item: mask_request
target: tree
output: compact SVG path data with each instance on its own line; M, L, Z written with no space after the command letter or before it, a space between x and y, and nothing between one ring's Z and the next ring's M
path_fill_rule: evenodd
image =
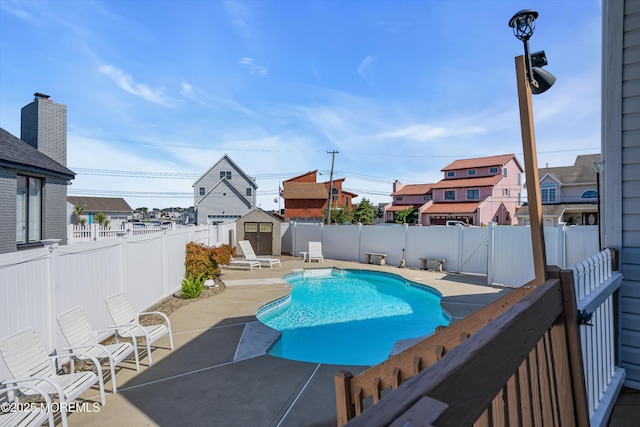
M357 206L353 213L353 222L357 223L368 224L373 224L375 217L375 213L374 208L371 203L367 198L363 198L361 202Z
M83 223L81 216L83 214L84 210L83 206L76 204L73 209L73 213L75 217L75 220L76 224L79 224L83 226L86 222L85 218Z
M108 218L107 219L107 215L102 212L99 212L94 215L94 219L102 226L106 226L110 222Z
M399 224L414 223L416 222L416 218L417 214L412 207L409 207L405 209L401 211L400 211L396 214L396 218L395 222Z
M141 218L145 218L148 212L148 208L146 207L141 207L134 210L137 212L143 217Z

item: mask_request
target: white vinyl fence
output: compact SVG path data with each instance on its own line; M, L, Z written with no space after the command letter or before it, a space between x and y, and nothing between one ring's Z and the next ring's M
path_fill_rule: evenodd
M617 333L614 323L614 293L622 284L622 275L618 272L612 270L612 252L607 249L586 259L572 268L574 277L578 310L583 316L585 324L580 327L581 342L589 411L592 426L606 426L625 377L625 370L616 366L617 362L615 354Z
M76 306L80 306L93 329L104 329L111 323L105 303L105 297L126 291L135 311L141 311L152 306L178 290L184 275L184 265L187 243L192 241L210 246L220 243L229 243L230 230L235 230L235 223L189 227L139 236L125 236L63 246L55 244L41 248L0 255L0 339L29 327L34 327L38 332L46 351L51 352L68 346L57 325L56 315ZM0 360L0 380L10 377L4 363Z
M500 226L490 223L488 227L418 226L394 225L323 225L292 222L283 238L282 248L290 248L292 255L299 255L299 251L308 251L308 241L321 241L325 259L365 262L365 252L386 253L388 265L399 265L404 258L407 267L420 268L419 258L439 258L445 260L444 269L451 272L487 275L488 283L515 286L522 286L534 278L533 260L530 227ZM544 228L547 263L564 268L569 268L599 251L597 226L568 226L561 224L556 227Z

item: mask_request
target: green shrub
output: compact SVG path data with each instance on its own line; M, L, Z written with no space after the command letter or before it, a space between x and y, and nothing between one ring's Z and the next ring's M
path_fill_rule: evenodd
M199 275L195 279L191 273L187 278L183 278L182 285L182 296L187 299L196 298L203 292L205 279L204 278L204 272Z

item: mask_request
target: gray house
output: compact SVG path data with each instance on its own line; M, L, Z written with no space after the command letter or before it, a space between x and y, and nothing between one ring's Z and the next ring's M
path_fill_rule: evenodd
M594 162L600 162L600 154L578 155L573 166L549 167L539 168L541 196L543 218L545 226L556 226L560 222L565 222L570 225L598 225L598 211L597 174L594 168ZM519 225L529 225L529 217L528 206L523 206L516 211L516 216Z
M198 224L208 224L234 221L253 210L256 206L256 192L257 186L254 178L250 177L241 169L225 154L208 171L194 182L194 204Z
M66 167L66 106L49 101L48 96L37 93L35 100L22 109L21 139L0 128L0 209L3 219L0 223L0 253L14 252L21 249L41 246L44 240L59 239L61 244L66 244L67 225L66 204L68 184L76 175Z
M67 199L67 216L68 224L77 224L78 220L74 212L74 208L77 204L82 207L83 211L80 217L85 219L87 224L91 224L95 222L94 215L100 213L104 213L109 221L109 227L115 228L121 226L123 222L133 217L133 210L123 198L103 197L75 196L69 196Z
M602 127L603 195L603 246L619 249L620 253L620 269L623 276L619 323L620 338L618 352L620 364L626 371L625 386L640 390L640 0L603 0L603 60Z

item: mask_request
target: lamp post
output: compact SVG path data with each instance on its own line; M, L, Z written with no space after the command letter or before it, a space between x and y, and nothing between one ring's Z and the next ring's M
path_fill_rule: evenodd
M326 215L327 225L331 225L331 217L330 219L331 207L332 194L333 188L332 189L333 179L333 175L335 158L335 154L338 154L339 152L335 150L331 151L327 151L328 154L332 154L332 164L330 173L329 186L328 195L327 210Z
M597 189L597 214L598 230L598 234L599 250L602 250L602 242L601 219L601 210L600 203L601 205L600 192L600 175L604 162L600 162L596 161L593 165L594 165L594 169L596 173Z
M544 239L544 229L542 219L542 207L540 195L540 188L535 141L535 136L531 93L539 94L550 88L555 81L555 77L540 68L547 64L545 52L538 52L530 55L528 42L535 29L535 21L539 14L533 10L522 10L514 15L509 22L509 26L513 28L516 38L523 42L525 55L515 57L522 140L525 165L531 234L535 277L533 285L538 286L545 282L548 276Z

